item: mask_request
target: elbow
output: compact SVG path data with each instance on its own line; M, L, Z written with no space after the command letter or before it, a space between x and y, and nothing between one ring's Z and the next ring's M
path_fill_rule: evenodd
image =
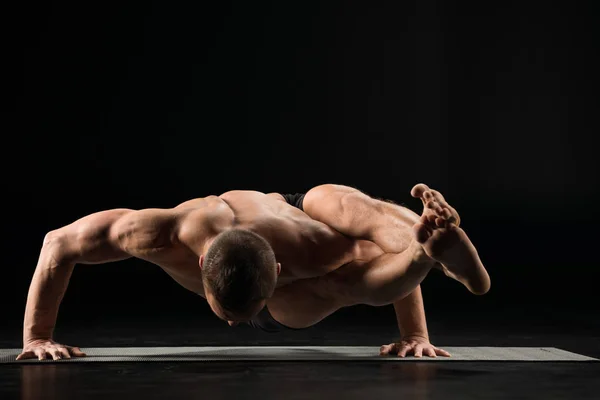
M43 242L43 247L46 248L59 249L63 247L67 242L66 238L66 234L63 229L57 229L48 232L44 237Z
M42 248L42 254L49 256L52 263L60 264L73 261L69 256L68 246L69 242L65 233L61 228L47 233L44 237Z
M60 236L61 235L60 230L52 230L47 233L44 237L43 242L43 246L46 246L56 242Z

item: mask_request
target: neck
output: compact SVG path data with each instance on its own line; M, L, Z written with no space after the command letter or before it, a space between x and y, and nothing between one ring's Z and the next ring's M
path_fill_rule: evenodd
M206 240L205 241L202 247L201 252L202 255L206 255L206 254L213 243L216 237L216 235L212 237L211 237Z

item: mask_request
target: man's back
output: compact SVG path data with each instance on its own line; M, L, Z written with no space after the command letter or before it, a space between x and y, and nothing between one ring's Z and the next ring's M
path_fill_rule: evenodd
M267 240L272 247L276 255L277 261L281 263L282 269L279 281L280 286L297 279L304 279L323 275L354 259L356 240L341 234L327 225L313 219L303 212L287 203L282 195L275 193L266 194L254 191L232 191L219 196L228 205L235 215L235 221L231 227L245 229L255 232Z
M283 268L277 286L282 286L298 279L304 279L323 275L337 268L353 259L356 241L343 235L326 225L311 218L300 210L289 205L280 194L273 193L269 194L253 191L231 191L221 195L189 200L171 209L111 210L90 215L54 232L53 236L66 243L77 244L72 250L79 256L73 262L84 264L97 263L133 257L139 258L158 265L182 286L195 293L203 295L203 288L198 258L204 254L212 239L223 231L234 228L250 230L265 238L271 245Z

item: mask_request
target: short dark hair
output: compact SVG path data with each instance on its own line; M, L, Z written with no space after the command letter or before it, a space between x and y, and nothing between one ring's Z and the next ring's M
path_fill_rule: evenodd
M248 230L238 229L232 229L219 234L211 245L205 256L202 272L202 277L204 285L209 288L214 298L224 310L237 314L246 315L251 307L259 301L271 297L275 289L277 278L277 271L275 255L269 243L261 236Z

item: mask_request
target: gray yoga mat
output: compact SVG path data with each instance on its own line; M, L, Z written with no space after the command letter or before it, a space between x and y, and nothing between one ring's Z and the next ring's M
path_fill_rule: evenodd
M511 347L445 347L453 356L449 358L439 357L434 359L427 357L417 359L412 357L400 358L391 356L379 357L379 347L352 347L330 346L326 347L306 346L259 346L257 347L149 347L127 348L85 348L81 349L89 356L82 358L73 358L69 360L59 360L54 362L166 362L203 361L362 361L403 362L419 360L429 362L474 361L531 361L544 362L567 361L600 361L596 359L555 348ZM0 363L26 363L53 362L52 360L27 360L15 361L20 349L0 349Z

